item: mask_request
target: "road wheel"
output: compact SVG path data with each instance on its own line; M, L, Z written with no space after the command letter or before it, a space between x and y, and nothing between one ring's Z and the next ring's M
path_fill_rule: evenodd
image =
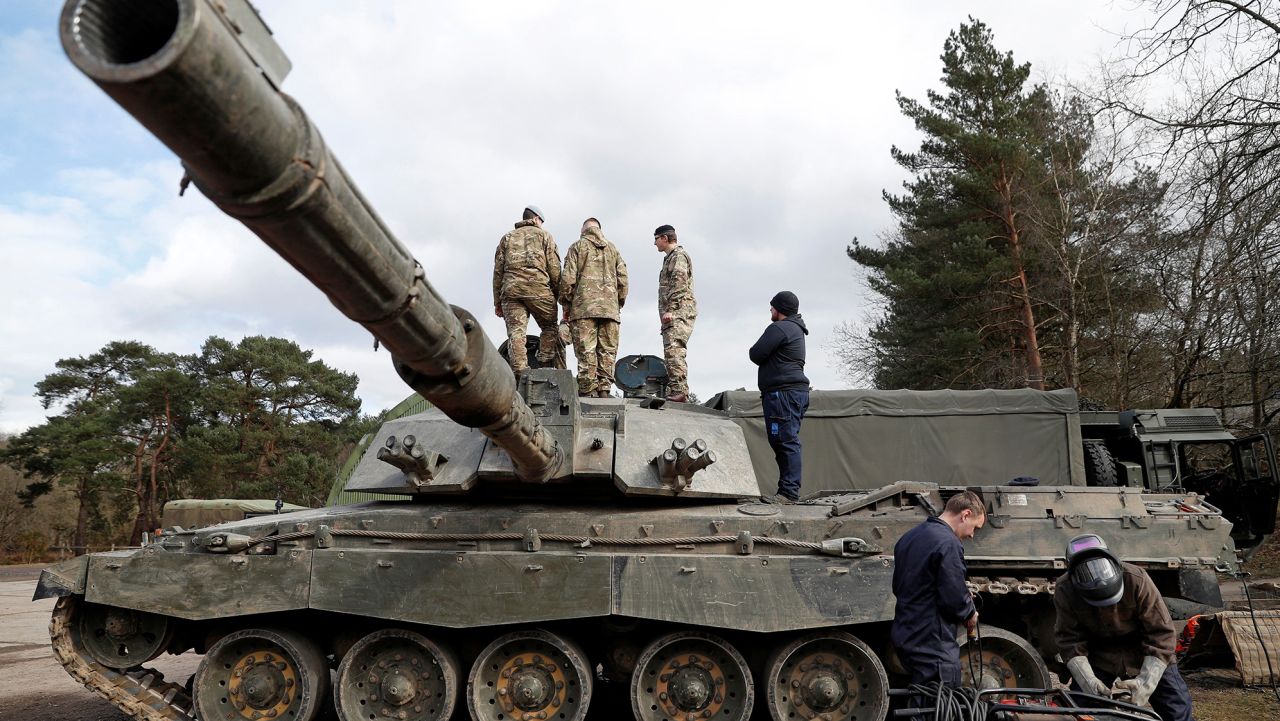
M728 642L714 635L696 632L675 632L655 640L642 652L632 676L631 699L634 716L639 721L686 721L690 719L718 719L722 721L745 721L750 715L753 707L754 691L751 673L742 655Z
M546 721L579 721L585 717L591 699L592 673L584 654L569 640L544 630L526 630L505 635L490 643L476 658L468 678L467 700L469 713L474 721Z
M796 639L774 650L766 667L765 694L771 718L775 721L818 718L828 721L883 721L887 713L889 681L883 665L869 647L851 634L836 631L817 633Z
M1030 643L1017 634L994 626L981 625L979 639L963 639L960 651L962 685L983 689L1002 688L1050 688L1053 682L1044 660Z
M82 603L77 609L73 628L81 645L92 658L107 667L118 670L133 668L159 655L167 646L172 635L172 625L169 618L155 614L91 603Z
M417 632L397 629L382 629L364 636L344 656L335 679L335 704L341 721L368 721L372 719L396 719L400 721L446 721L453 714L458 684L458 667L453 655Z
M278 719L290 721L314 721L323 704L329 681L329 668L324 656L313 642L296 632L276 629L244 629L222 638L209 649L197 670L194 682L196 715L203 721L253 721L257 719Z

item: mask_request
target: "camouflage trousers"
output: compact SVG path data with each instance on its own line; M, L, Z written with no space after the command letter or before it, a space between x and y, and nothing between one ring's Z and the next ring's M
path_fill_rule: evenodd
M688 394L686 354L687 343L692 333L694 322L692 318L675 318L662 328L664 358L667 370L668 394Z
M594 395L602 391L609 392L612 388L614 381L614 367L618 351L620 323L609 319L597 318L587 318L572 321L572 333L574 352L577 359L577 379L579 393L583 395Z
M557 306L554 297L549 295L545 297L503 300L501 305L508 336L508 349L512 371L519 372L528 369L528 361L525 340L529 319L531 315L540 329L539 348L537 352L537 358L542 364L551 365L556 361L559 337L556 314Z

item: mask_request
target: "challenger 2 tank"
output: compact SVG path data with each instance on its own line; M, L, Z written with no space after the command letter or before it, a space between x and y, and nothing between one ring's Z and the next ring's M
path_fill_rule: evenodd
M409 498L251 518L193 530L175 529L145 548L82 556L44 571L35 597L58 597L50 627L54 654L72 676L136 719L224 721L343 719L571 721L631 716L644 721L795 719L879 721L886 715L893 660L887 644L894 542L962 489L907 482L865 491L820 493L792 506L761 503L742 430L721 412L697 406L624 399L580 399L570 372L540 368L515 379L471 314L443 301L424 268L379 220L295 100L279 92L289 63L245 0L70 0L61 15L61 39L73 63L171 149L198 190L250 229L390 351L398 375L436 408L384 424L346 487ZM1051 593L1065 540L1084 529L1105 535L1118 554L1149 569L1167 595L1213 602L1215 569L1234 566L1229 522L1195 494L1152 494L1136 489L977 487L988 507L989 526L967 544L971 588L984 600L982 645L965 655L966 676L976 685L1029 687L1049 684ZM203 657L187 685L145 667L155 656L191 652Z

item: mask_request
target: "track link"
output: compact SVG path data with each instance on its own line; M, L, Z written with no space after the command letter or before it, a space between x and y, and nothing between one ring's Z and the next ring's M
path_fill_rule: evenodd
M57 601L50 622L49 630L54 656L69 674L87 688L106 699L133 719L140 721L195 721L192 700L183 686L164 681L163 674L156 670L140 667L123 672L106 667L94 660L80 647L72 631L78 597L66 595Z

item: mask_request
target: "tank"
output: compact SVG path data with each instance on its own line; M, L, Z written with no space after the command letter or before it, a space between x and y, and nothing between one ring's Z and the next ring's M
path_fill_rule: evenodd
M881 721L896 667L888 646L894 542L963 489L905 482L868 490L818 493L793 506L762 504L742 429L721 411L648 399L579 399L571 372L533 369L517 382L470 312L447 304L430 284L427 271L381 222L295 101L279 91L289 64L252 8L242 0L73 0L63 8L60 37L73 63L178 155L192 184L257 235L389 350L395 372L436 407L383 425L346 487L407 498L249 518L191 530L171 529L148 547L78 557L43 571L35 598L58 597L49 629L55 656L73 677L135 719L225 721L265 719L572 721L588 718ZM1042 687L1050 683L1051 594L1066 540L1084 529L1105 535L1118 554L1149 569L1166 593L1196 603L1218 602L1215 570L1235 567L1229 523L1197 494L1149 494L1140 489L977 487L988 507L989 526L967 544L971 588L982 600L982 640L965 646L965 675L975 686ZM145 664L163 653L202 655L192 679L165 679Z

